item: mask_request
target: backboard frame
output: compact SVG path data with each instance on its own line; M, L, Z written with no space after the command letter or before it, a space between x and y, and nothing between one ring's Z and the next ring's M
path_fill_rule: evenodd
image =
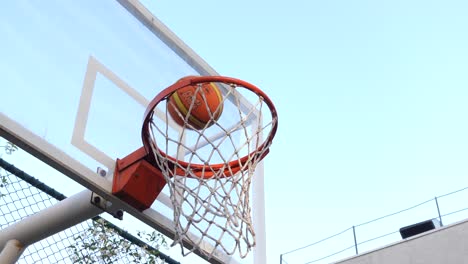
M10 118L5 113L0 113L0 135L83 186L89 189L113 203L119 204L124 210L143 222L172 239L173 234L170 228L172 224L170 219L154 210L147 210L142 213L121 201L111 194L112 182L105 178L101 177L93 171L42 137L32 132L25 126ZM218 73L171 31L137 0L115 0L142 24L161 40L181 58L194 69L202 75L218 75ZM259 164L258 169L262 177L255 177L252 194L257 207L263 210L253 210L253 215L255 229L258 239L253 258L255 263L266 263L265 219L264 204L263 164ZM85 146L82 152L90 154L86 152L98 152L90 146L86 147L86 143L81 140L85 132L85 125L74 131L71 144ZM228 263L234 260L230 257L215 253L208 261L212 263ZM114 166L112 160L102 155L103 159L97 160L111 170ZM112 72L106 72L99 65L99 61L94 61L91 55L90 60L103 75L112 76ZM157 200L170 208L170 203L167 197L162 196ZM122 87L126 85L124 81L120 80L116 75L112 79ZM136 101L145 104L147 100L136 95ZM207 259L201 252L194 251L198 256ZM185 243L186 248L191 249L192 245ZM86 86L90 80L84 80Z

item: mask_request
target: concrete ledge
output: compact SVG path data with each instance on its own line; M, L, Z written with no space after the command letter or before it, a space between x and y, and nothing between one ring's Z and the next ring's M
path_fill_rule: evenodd
M450 225L432 230L397 242L371 251L336 262L342 264L429 264L449 264L468 263L468 219Z

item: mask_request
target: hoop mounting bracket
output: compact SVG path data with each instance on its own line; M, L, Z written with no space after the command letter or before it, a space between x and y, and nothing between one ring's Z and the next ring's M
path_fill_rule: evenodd
M113 180L112 193L135 208L141 211L148 209L155 200L166 184L164 177L161 172L153 166L145 159L146 155L144 149L140 148L123 159L117 159Z
M95 193L92 193L90 202L95 206L110 214L115 218L122 220L123 218L123 211L120 209L114 208L116 207L111 205L113 204L111 203L102 197Z

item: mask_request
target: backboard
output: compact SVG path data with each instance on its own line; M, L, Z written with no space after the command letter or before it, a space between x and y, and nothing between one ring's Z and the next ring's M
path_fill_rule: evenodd
M216 75L215 71L136 0L112 0L94 1L81 1L13 1L3 4L0 14L0 32L2 39L0 67L2 82L0 110L0 135L21 147L82 185L115 203L122 203L111 194L112 178L99 176L95 169L104 168L111 176L117 159L125 156L141 146L141 128L144 111L150 100L163 89L182 77L190 75ZM167 191L163 191L151 208L141 212L123 203L121 208L169 237L173 236L172 210ZM260 163L253 178L252 207L257 243L253 256L255 263L265 263L265 243L263 169ZM219 253L208 261L215 263L228 263L232 261L230 256Z

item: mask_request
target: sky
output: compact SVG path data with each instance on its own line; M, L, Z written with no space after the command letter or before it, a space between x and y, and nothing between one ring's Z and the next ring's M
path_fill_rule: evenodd
M467 3L463 1L294 1L232 1L226 2L204 1L189 2L165 1L144 1L154 14L222 75L232 76L252 82L265 91L274 102L279 113L279 129L269 156L265 159L266 204L268 263L279 261L279 254L307 245L352 226L411 206L431 198L466 186L468 148L466 115L468 111L468 76L466 72L468 64ZM314 254L309 251L296 263L304 263ZM402 226L393 226L395 231Z
M278 263L280 254L302 247L351 227L467 186L468 126L466 122L468 91L468 36L466 32L468 3L454 0L441 1L343 1L245 1L166 1L144 0L144 4L166 25L220 74L246 80L261 88L274 102L279 114L279 128L270 153L265 160L265 176L267 251L268 263ZM430 205L427 210L385 225L386 230L396 230L404 225L424 220L435 212ZM315 258L319 249L311 249L285 255L289 263L305 263ZM342 249L341 244L352 244L352 235L348 230L342 240L334 242L328 248ZM147 84L121 69L114 69L138 86ZM362 236L379 231L358 227L357 234ZM52 131L45 131L45 137L53 137ZM149 75L152 69L138 73Z

